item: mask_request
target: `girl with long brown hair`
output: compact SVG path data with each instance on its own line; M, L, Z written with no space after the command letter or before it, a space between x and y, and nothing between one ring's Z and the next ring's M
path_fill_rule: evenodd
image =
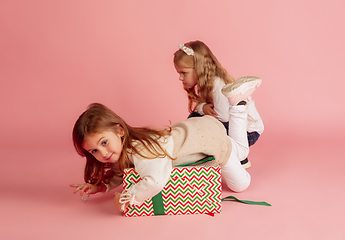
M227 96L232 105L229 109L231 128L228 136L222 124L215 117L207 116L196 118L191 118L183 122L177 123L166 129L157 130L143 127L131 127L115 113L104 105L97 103L90 104L88 109L82 113L76 122L73 129L73 143L78 154L86 158L85 177L85 184L71 184L75 189L74 193L79 191L81 195L107 191L120 185L123 169L129 167L134 167L141 177L140 181L121 193L115 193L114 204L121 212L130 204L139 204L160 192L168 181L173 167L182 164L195 162L207 156L214 156L217 162L221 166L223 178L230 189L237 192L245 190L250 185L250 174L240 165L240 160L246 157L249 152L246 130L247 124L247 100L253 91L260 85L261 81L254 80L243 82L236 82L225 86L223 94Z

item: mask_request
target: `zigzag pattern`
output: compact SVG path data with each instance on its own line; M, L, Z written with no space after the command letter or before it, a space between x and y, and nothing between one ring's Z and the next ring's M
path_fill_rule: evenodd
M221 209L221 176L219 167L197 168L175 168L172 172L171 180L167 184L162 193L165 210L166 214L170 215L183 214L187 214L216 213L220 213Z
M124 213L125 216L133 217L138 216L150 216L154 215L153 204L152 200L150 199L151 200L147 200L138 207L129 206ZM128 168L130 169L125 169L124 173L123 184L123 189L127 189L133 185L134 184L138 183L141 179L139 175L137 173L133 168Z
M140 177L133 168L129 168L124 170L123 187L123 189L127 189L131 187L133 184L138 183L141 179Z
M153 205L152 200L147 200L139 206L134 207L130 206L127 208L124 214L129 217L142 216L150 216L154 215Z
M200 167L194 167L174 168L170 179L162 191L163 203L166 215L187 214L219 213L221 212L221 195L222 191L221 184L221 176L220 167L216 166ZM125 212L125 216L149 216L154 215L152 199L149 199L139 206L128 207ZM134 169L125 169L123 184L124 190L141 180L139 175L135 171Z

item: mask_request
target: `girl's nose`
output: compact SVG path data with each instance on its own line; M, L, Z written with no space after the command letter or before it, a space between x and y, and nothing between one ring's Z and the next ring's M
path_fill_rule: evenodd
M181 81L183 81L183 75L181 73L179 79Z
M101 150L101 154L104 158L105 157L107 156L107 152L106 149L102 149L104 150Z

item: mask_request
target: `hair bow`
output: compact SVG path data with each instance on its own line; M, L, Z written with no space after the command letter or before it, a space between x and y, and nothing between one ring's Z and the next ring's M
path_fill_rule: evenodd
M186 54L190 56L194 56L194 52L193 49L192 49L188 47L183 44L181 44L179 45L179 49L180 49L186 53Z

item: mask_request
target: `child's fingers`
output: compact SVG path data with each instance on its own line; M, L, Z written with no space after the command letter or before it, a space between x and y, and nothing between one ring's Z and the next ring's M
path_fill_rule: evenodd
M124 210L125 209L126 210L129 205L129 203L126 203L125 206Z
M80 195L82 196L89 188L89 187L86 183L80 190Z
M209 113L211 114L208 114L216 117L218 116L217 112L212 109L210 109Z
M78 192L79 190L80 192L81 197L84 193L89 194L93 194L97 192L97 187L94 186L90 184L86 183L84 184L70 184L70 187L75 187L74 194Z
M85 193L85 187L89 187L85 184L80 185L82 184L71 184L70 187L75 187L75 189L73 193L75 193L73 194L77 193L79 190L81 195L83 194L84 191Z
M77 193L79 190L82 195L81 187L79 186L77 186L74 192L75 193Z
M115 195L113 200L114 204L114 205L118 211L123 212L122 205L119 200L120 200L120 197L121 193L115 192L114 196Z
M75 187L75 190L73 191L74 195L77 191L78 192L79 189L78 188L79 185L75 184L70 184L70 187Z

